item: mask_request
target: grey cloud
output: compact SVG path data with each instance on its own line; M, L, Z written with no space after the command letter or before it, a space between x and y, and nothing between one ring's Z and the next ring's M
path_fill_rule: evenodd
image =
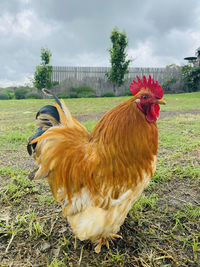
M175 62L182 62L182 58L191 51L191 47L200 46L200 38L199 34L200 22L199 18L200 4L199 0L171 0L167 1L153 0L123 0L111 0L107 1L89 0L85 1L79 0L68 1L70 0L14 0L10 1L4 0L0 0L0 55L2 63L0 67L0 80L7 79L11 81L17 80L20 77L33 74L35 66L40 63L40 47L48 47L52 52L52 64L59 65L71 65L88 64L96 65L109 63L109 54L107 50L111 45L109 38L111 32L116 25L120 31L125 30L129 40L129 49L137 51L142 44L149 45L148 49L151 53L143 60L148 68L148 62L159 62L159 66L164 66L174 59ZM140 57L142 61L142 52ZM155 57L156 61L151 59Z

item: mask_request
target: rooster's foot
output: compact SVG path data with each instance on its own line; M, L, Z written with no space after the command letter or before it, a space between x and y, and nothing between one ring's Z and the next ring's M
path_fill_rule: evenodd
M109 241L113 242L111 241L116 238L121 238L122 240L122 236L120 235L114 234L109 237L107 238L102 238L98 240L97 245L95 248L95 252L98 253L100 253L102 245L106 245L107 249L109 249Z

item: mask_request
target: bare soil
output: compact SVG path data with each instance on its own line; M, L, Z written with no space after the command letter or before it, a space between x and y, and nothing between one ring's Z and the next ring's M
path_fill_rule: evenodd
M191 115L189 114L195 115L200 114L200 110L198 109L194 110L178 111L160 111L159 118L160 119L166 118L169 117L174 117L182 115ZM99 120L104 114L104 112L100 113L94 112L93 114L88 116L88 115L77 116L76 119L78 119L80 121L84 122L88 120Z

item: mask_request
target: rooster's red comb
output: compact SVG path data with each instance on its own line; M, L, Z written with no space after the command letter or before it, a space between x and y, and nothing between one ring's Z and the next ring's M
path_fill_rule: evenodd
M157 80L156 83L153 78L149 75L149 79L147 81L145 74L142 81L137 75L137 79L138 81L133 80L132 84L131 82L130 85L130 90L133 95L135 95L143 88L147 88L158 98L162 98L164 93L162 88L160 84L159 85Z

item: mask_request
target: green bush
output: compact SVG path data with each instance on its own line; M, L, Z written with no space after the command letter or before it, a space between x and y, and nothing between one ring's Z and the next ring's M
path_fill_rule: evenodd
M133 94L129 91L125 92L121 95L124 96L131 96Z
M112 92L107 92L103 94L102 93L101 97L115 97L115 94Z
M27 94L26 92L25 98L28 99L41 99L42 98L41 95L40 95L36 92L28 92Z
M28 92L29 91L25 88L19 88L15 90L15 98L18 99L25 99L25 97Z
M69 98L71 96L69 94L63 93L60 93L56 94L58 98L63 98L64 99L65 98Z
M55 86L59 85L59 82L58 81L54 81L50 84L53 86Z
M8 94L10 99L14 99L15 97L14 91L10 92L9 90L7 93Z
M93 89L89 87L81 87L77 88L72 88L70 91L70 97L75 98L77 97L80 98L97 97L96 96L94 89Z
M162 85L162 87L164 91L165 92L171 91L170 90L171 86L177 82L177 78L175 77L169 77Z
M10 99L9 95L5 93L0 92L0 100L6 100Z
M200 67L198 66L193 66L189 64L181 67L182 78L185 86L188 92L192 92L200 90Z
M70 98L77 98L78 96L76 90L76 88L71 88L70 91L70 95L69 93Z
M70 98L78 98L78 97L77 93L73 92L75 93L70 93L69 97L70 95Z
M4 93L8 95L9 97L9 99L14 99L15 97L13 89L9 88L7 88L3 90L2 93Z

